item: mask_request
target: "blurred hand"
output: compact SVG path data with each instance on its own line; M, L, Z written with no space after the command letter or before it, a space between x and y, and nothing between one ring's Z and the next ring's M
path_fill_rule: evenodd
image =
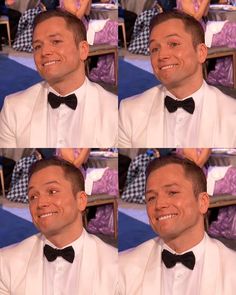
M9 5L13 5L15 2L15 0L5 0L5 4L11 6Z

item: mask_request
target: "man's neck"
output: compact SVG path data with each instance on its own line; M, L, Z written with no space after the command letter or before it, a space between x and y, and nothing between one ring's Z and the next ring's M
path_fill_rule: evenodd
M60 83L62 82L56 83L49 83L50 87L52 87L59 95L64 96L68 95L70 93L75 91L81 87L84 84L85 80L85 75L84 77L75 81L73 81L73 80L68 83Z
M190 238L190 235L185 236L187 237L182 237L171 240L164 240L165 244L177 253L181 253L180 254L187 251L191 249L200 243L204 237L204 230L201 234L196 236L197 237Z
M167 90L171 93L177 98L180 99L180 100L190 96L201 88L203 83L203 79L197 81L191 85L181 85L175 86L168 88L167 86Z
M72 236L68 236L67 234L63 235L64 234L60 234L49 236L45 236L48 241L49 241L58 248L63 248L77 240L82 234L83 230L83 228L80 228L77 233Z

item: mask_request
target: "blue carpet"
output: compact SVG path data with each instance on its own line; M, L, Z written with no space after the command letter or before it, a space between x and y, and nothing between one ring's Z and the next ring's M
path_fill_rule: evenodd
M25 89L42 80L42 79L37 72L14 61L3 55L0 55L0 108L1 110L4 100L5 96Z
M118 90L119 100L141 93L148 89L157 85L161 83L156 79L154 75L135 66L122 60L123 59L119 59L119 75Z
M37 230L32 223L6 211L1 208L0 209L0 248L3 247L16 243L17 243L30 236L38 232Z
M148 225L133 218L121 212L119 212L118 227L119 231L118 236L118 247L119 251L121 251L138 246L140 244L156 236L156 235L149 225Z

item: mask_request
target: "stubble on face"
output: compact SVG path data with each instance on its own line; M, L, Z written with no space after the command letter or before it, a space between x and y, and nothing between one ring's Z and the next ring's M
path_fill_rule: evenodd
M191 181L187 179L183 169L179 164L169 164L152 172L149 176L147 182L147 190L146 195L147 211L151 225L155 232L173 249L178 249L179 251L186 247L187 249L201 240L204 234L203 216L199 208L199 199L195 195L193 189L193 185Z
M84 61L86 57L85 51L87 42L81 41L78 45L75 41L75 37L73 31L67 25L64 19L59 17L53 17L44 21L37 26L34 32L34 39L33 44L34 48L34 55L35 63L40 74L49 84L52 87L58 92L63 95L75 90L81 86L85 79Z
M150 43L151 61L154 73L156 76L169 91L175 95L178 99L184 98L198 90L201 86L203 82L202 69L202 63L199 57L199 50L193 46L193 42L191 34L187 32L183 22L177 19L171 19L160 24L153 28L150 37Z

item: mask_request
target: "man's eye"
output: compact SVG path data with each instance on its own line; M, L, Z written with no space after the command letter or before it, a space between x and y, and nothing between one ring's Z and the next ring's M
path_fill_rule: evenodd
M159 51L159 48L157 47L153 47L155 48L151 48L150 51L151 53L155 53Z
M148 203L151 202L155 200L155 196L148 196L146 199L147 204Z
M36 51L40 49L41 47L41 45L35 45L34 47L33 45L33 50Z
M62 40L54 40L52 41L53 45L56 45L62 42Z
M37 196L33 194L29 195L28 194L29 201L33 201L38 198L37 197Z
M176 191L171 191L167 193L171 196L173 196L179 193Z
M170 41L169 46L173 48L181 44L178 43L176 42L171 42Z
M57 193L57 190L53 189L51 189L48 191L49 195L53 195Z

